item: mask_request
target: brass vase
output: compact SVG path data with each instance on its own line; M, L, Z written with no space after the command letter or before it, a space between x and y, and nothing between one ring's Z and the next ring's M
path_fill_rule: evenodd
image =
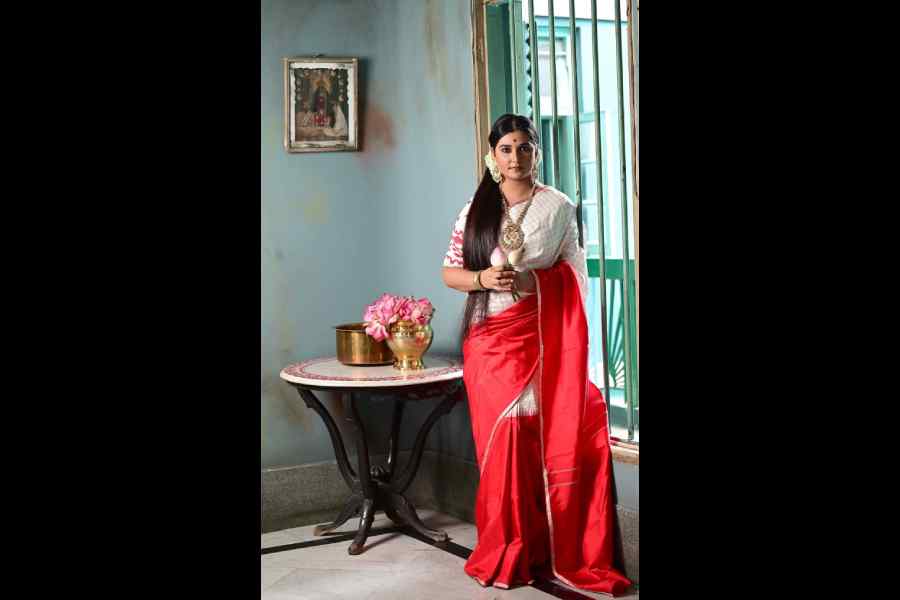
M401 320L389 326L390 337L386 341L394 356L393 367L402 370L417 370L426 368L422 358L432 344L433 332L430 324L419 325L411 321Z

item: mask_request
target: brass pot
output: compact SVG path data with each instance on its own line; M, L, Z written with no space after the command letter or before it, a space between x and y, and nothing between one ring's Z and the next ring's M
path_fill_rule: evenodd
M335 326L336 334L336 352L338 360L345 365L384 365L393 363L394 357L390 349L384 341L376 341L365 332L366 323L349 323Z
M416 370L426 368L422 358L431 345L433 338L433 332L430 324L418 325L411 321L402 320L388 326L391 335L386 341L394 356L393 366L397 369L406 370Z

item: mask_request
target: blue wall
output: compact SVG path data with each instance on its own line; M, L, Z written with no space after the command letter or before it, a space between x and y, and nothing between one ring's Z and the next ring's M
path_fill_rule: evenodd
M463 295L446 288L440 278L441 263L456 214L474 191L474 104L469 3L413 0L263 0L261 15L261 141L262 399L262 468L331 460L335 458L323 423L277 375L282 367L292 362L335 353L332 325L361 319L364 306L383 292L430 297L436 306L434 352L454 351ZM289 154L282 147L282 57L320 54L360 58L361 152ZM459 404L431 437L429 445L460 456L473 457L466 408ZM418 426L416 408L408 414L414 428ZM333 409L336 398L325 401Z
M455 216L474 191L474 102L469 4L466 0L322 0L301 2L266 0L262 2L261 90L262 112L261 161L262 293L262 468L288 466L335 459L326 430L318 416L306 408L295 391L277 377L286 363L334 353L333 324L361 319L363 306L385 291L430 297L436 305L434 353L457 350L456 334L464 298L441 283L440 267ZM319 54L360 58L361 152L289 154L282 147L282 57ZM475 461L466 404L460 404L439 422L429 437L427 447L455 457ZM638 508L637 467L615 464L620 505ZM433 403L409 403L400 447L409 448L416 430ZM387 419L367 418L373 439L382 439ZM388 400L375 400L369 412L389 410ZM334 399L326 399L329 410L335 410Z

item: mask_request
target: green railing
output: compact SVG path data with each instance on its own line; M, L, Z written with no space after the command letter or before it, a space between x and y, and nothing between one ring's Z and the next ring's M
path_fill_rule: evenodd
M628 382L626 376L626 363L630 366L636 383L638 370L634 344L630 348L630 356L626 356L625 334L626 320L631 324L630 339L636 341L635 318L625 320L625 294L627 289L630 296L627 304L633 315L635 303L634 285L625 286L625 267L623 259L606 259L605 264L605 276L606 308L609 317L606 321L606 359L600 343L604 333L600 329L599 308L599 295L600 259L588 259L587 263L591 289L588 298L589 325L591 340L589 365L593 368L595 382L606 378L608 382L607 394L611 425L615 431L628 430L630 418L634 430L639 429L639 397L637 385L632 390L631 411L627 403L626 388ZM630 260L630 274L634 273L634 260ZM596 372L598 367L605 368L605 374ZM630 439L634 440L635 436L631 434Z

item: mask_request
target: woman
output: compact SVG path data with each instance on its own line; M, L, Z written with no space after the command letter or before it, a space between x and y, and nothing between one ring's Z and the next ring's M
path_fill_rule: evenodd
M611 489L611 465L605 404L599 390L587 380L587 328L584 306L587 279L585 255L579 246L574 203L563 193L536 180L539 152L536 130L529 119L507 113L496 120L489 135L491 150L485 157L487 168L473 199L463 208L456 223L442 273L445 284L468 294L463 322L464 380L467 392L480 477L476 501L477 544L465 566L465 572L485 586L505 588L532 582L537 576L554 577L573 587L616 595L624 592L631 583L612 566L615 518Z
M330 94L327 90L324 82L320 80L314 93L313 97L314 119L314 123L316 127L326 127L330 124L330 120L327 114L328 102Z

